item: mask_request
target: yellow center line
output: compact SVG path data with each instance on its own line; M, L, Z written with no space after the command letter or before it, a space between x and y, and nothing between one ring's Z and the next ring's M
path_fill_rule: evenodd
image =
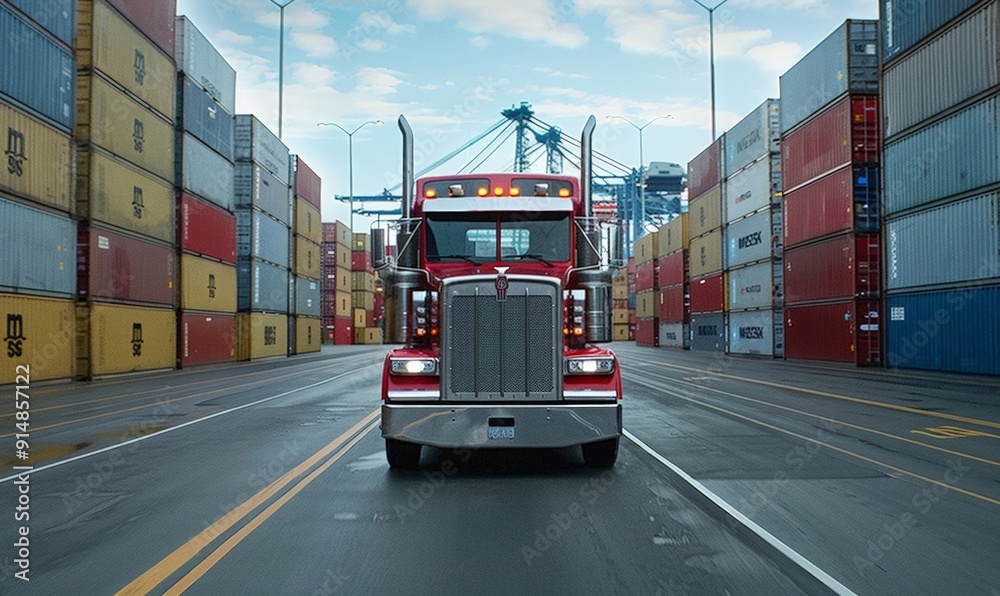
M325 457L335 451L363 428L372 422L381 412L377 408L341 435L291 470L251 497L171 553L158 563L117 592L116 596L139 594L145 594L153 590L169 576L195 557L214 540L227 531Z
M778 388L824 397L841 400L914 414L938 418L993 428L1000 429L1000 422L996 422L943 413L927 411L900 405L884 403L865 399L826 392L739 376L670 364L662 362L654 362L646 361L651 364L656 364L680 370L714 375L720 377Z
M379 425L377 421L369 426L329 459L303 479L235 533L214 551L207 556L191 571L165 592L165 596L179 596L213 567L234 548L289 501L293 498L315 479L329 468L360 441Z
M793 437L828 448L843 454L890 470L894 472L920 480L996 505L1000 505L1000 500L996 499L955 486L946 482L939 481L851 451L783 428L704 402L685 396L673 391L652 385L643 381L633 379L632 382L647 386L652 389L668 393L684 400L704 406Z
M665 376L655 375L661 378L691 386L699 390L708 390L729 397L794 413L803 416L816 419L835 424L912 444L930 449L1000 467L1000 462L960 452L886 432L846 422L836 419L757 399L728 392Z

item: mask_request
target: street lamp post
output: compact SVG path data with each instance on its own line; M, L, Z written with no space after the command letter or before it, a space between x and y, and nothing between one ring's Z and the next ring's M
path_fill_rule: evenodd
M645 220L645 196L644 191L646 178L645 173L643 150L643 130L657 120L673 118L671 115L659 116L647 122L640 127L627 118L622 116L609 116L605 118L612 119L619 119L623 120L638 130L639 134L639 171L640 179L639 183L640 199L640 221L644 226Z
M367 121L356 127L353 131L349 131L338 124L331 122L324 122L318 123L318 126L334 126L346 134L349 140L349 202L350 208L349 227L353 232L353 221L354 207L353 202L354 198L353 187L353 135L366 125L371 124L379 125L383 124L383 120L377 120L373 121Z
M277 0L269 0L274 4L279 7L280 14L279 29L279 107L278 138L282 139L283 99L283 58L284 36L284 9L296 0L284 0L282 3Z
M699 0L692 0L707 11L709 15L710 37L710 67L711 89L711 105L712 127L712 141L714 142L716 138L716 95L715 72L714 45L714 11L727 2L729 0L723 0L714 6L710 8L704 4Z

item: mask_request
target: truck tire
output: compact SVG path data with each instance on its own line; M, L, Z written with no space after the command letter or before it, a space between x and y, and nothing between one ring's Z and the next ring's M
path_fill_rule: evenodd
M594 468L612 468L616 462L619 443L619 437L581 445L585 464L589 467Z
M421 445L398 440L386 438L386 452L388 462L391 468L398 469L416 469L419 464L421 449Z

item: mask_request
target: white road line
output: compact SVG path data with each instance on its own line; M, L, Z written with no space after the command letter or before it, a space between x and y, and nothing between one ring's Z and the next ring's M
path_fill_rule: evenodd
M747 529L792 563L804 571L835 594L846 596L855 596L857 595L817 566L730 505L720 497L685 472L679 467L655 451L627 430L623 430L623 434L631 441L669 469L674 474L696 491L713 506L719 509L727 516Z
M165 434L198 423L220 416L264 403L302 391L316 387L355 373L376 364L373 364L346 372L312 384L225 410L171 427L121 443L78 455L34 468L26 473L33 474L86 458L117 449ZM19 478L17 474L0 478L0 484ZM379 361L378 366L383 365Z

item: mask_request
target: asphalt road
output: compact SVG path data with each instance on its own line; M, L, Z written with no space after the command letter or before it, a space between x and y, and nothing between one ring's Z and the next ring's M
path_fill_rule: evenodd
M383 346L328 347L319 355L69 384L34 384L30 388L29 520L15 520L23 480L16 479L14 398L0 406L0 592L15 594L191 593L196 594L792 594L804 591L787 562L722 513L637 442L624 439L618 463L612 471L584 469L578 450L453 452L426 450L419 472L389 471L378 429L378 382ZM858 594L998 594L1000 506L1000 379L881 371L707 355L616 344L626 381L625 427L634 438L670 461L793 550ZM29 583L18 579L18 530L28 527Z

